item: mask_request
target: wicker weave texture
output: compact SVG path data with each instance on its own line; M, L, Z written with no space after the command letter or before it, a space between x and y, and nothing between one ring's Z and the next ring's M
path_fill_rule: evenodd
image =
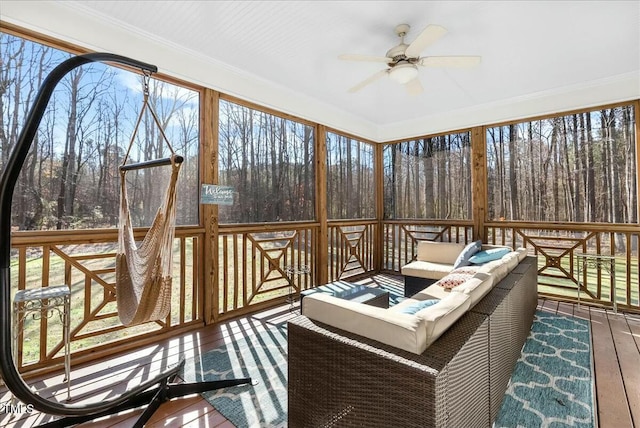
M422 355L413 354L312 321L302 315L290 321L288 327L289 427L388 427L485 426L488 422L489 399L486 393L488 389L488 324L486 315L467 313Z
M472 312L487 314L490 318L489 325L489 385L490 419L494 421L499 410L513 369L517 360L516 353L512 349L520 350L521 346L517 341L517 337L512 326L509 290L495 288L471 309Z
M288 322L289 427L489 427L497 414L510 376L530 327L537 302L536 268L528 261L529 266L517 274L511 273L474 307L462 317L420 356L299 316Z

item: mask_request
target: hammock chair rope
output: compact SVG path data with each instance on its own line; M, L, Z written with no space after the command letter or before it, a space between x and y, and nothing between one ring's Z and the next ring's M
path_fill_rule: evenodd
M145 84L143 107L140 112L125 156L120 169L121 182L118 245L116 256L116 295L118 315L123 325L130 326L146 322L166 319L170 312L171 305L173 242L175 234L176 198L176 185L181 164L166 136L157 115L148 101L148 76L145 76ZM143 115L146 109L148 109L170 151L171 175L164 195L164 199L155 216L151 226L140 244L136 243L129 207L126 182L126 171L123 167L127 161Z

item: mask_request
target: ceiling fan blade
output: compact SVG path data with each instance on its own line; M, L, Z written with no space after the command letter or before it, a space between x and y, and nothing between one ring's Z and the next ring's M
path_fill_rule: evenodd
M427 67L446 67L469 68L478 65L481 61L481 56L436 56L428 57L430 56L419 59L418 64Z
M388 69L383 69L376 73L371 76L365 80L348 90L348 92L353 93L358 91L364 87L370 84L379 79L388 73Z
M422 32L406 49L405 54L408 58L418 57L425 48L439 39L448 31L444 28L437 25L428 25Z
M392 58L376 56L363 55L355 54L341 54L338 58L342 60L358 61L375 62L381 62L388 63L392 61Z
M416 77L410 81L405 84L405 88L410 95L418 95L422 93L424 89L419 79L419 78Z

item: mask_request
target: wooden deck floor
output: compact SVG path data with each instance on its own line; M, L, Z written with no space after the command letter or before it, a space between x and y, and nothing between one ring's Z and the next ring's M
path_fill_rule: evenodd
M285 323L288 318L297 315L286 305L198 330L130 353L82 367L72 367L72 391L73 403L91 402L113 398L169 366L176 364L182 356L187 359L196 358L224 343L230 343L244 336L263 332L269 325ZM603 428L640 427L640 316L625 314L614 314L610 311L547 300L540 300L538 309L550 312L570 315L590 320L592 329L592 337L596 384L597 410L599 426ZM228 428L234 426L197 394L171 400L161 405L147 425L151 427L181 426L186 427ZM28 413L9 413L6 408L0 408L0 427L32 427L56 418L36 412ZM66 391L62 385L62 374L40 379L30 380L29 384L41 391L41 395L62 400L66 397ZM131 427L143 410L133 410L81 425L87 427ZM374 286L383 284L400 287L399 278L387 275L379 275L360 282ZM0 406L9 403L10 396L5 387L0 386Z

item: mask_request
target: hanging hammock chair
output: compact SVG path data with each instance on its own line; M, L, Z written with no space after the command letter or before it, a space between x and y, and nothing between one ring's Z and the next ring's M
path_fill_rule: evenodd
M151 226L140 245L136 245L129 208L129 202L126 190L126 181L124 171L121 176L120 218L119 225L118 248L116 256L116 295L118 315L122 324L128 326L146 322L165 319L171 310L172 267L173 243L175 227L175 212L176 184L180 164L172 162L172 171L163 202L158 210Z
M118 315L123 325L129 326L151 321L161 320L167 317L171 308L171 302L173 251L173 240L175 235L176 197L176 188L182 157L176 155L164 132L157 115L148 100L148 85L149 75L144 76L144 102L134 129L127 151L120 169L120 203L118 245L116 257L116 295ZM131 170L166 164L171 164L171 175L164 195L164 199L155 216L151 226L139 246L136 242L131 217L127 192L126 173ZM126 164L142 118L147 108L171 152L171 157L157 161L149 161L131 165Z
M142 428L159 406L169 399L237 385L252 383L251 378L244 378L183 383L173 383L185 361L184 360L117 396L91 403L71 404L49 400L31 389L25 382L18 370L13 357L13 331L11 317L11 224L12 198L19 175L55 87L68 72L79 66L97 61L112 62L140 69L145 75L147 83L151 73L158 70L155 66L121 56L108 53L91 53L70 58L55 67L45 79L25 120L25 125L0 177L0 377L16 398L42 412L63 417L41 426L66 427L142 406L147 406L133 426ZM171 252L175 222L175 197L177 177L183 158L175 154L169 144L172 155L168 158L147 161L126 165L132 142L119 171L121 171L121 219L118 252L116 257L117 299L123 323L129 324L167 317L170 306L171 272ZM125 173L131 170L171 164L172 171L164 201L139 248L135 243L135 235L132 229L125 186ZM150 109L163 138L168 142L154 112ZM147 102L147 97L136 126L136 132Z

